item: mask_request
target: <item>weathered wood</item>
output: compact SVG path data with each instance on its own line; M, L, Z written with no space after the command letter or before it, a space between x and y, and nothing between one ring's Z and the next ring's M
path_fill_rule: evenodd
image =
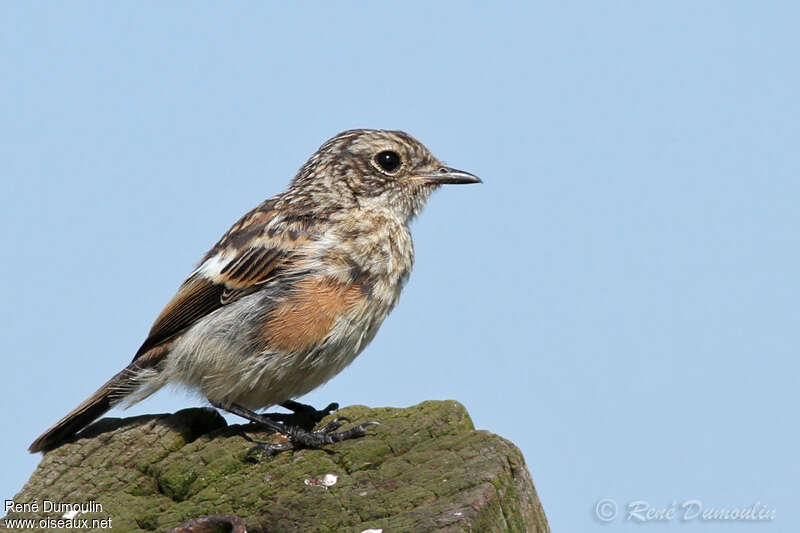
M109 519L116 531L193 531L240 530L243 522L249 532L326 532L380 530L385 532L550 531L520 451L510 442L485 431L475 431L466 410L455 401L430 401L405 409L352 406L336 412L355 423L373 419L382 425L369 428L367 437L335 444L323 450L288 451L270 458L248 453L253 444L245 438L268 439L253 426L230 426L212 409L187 409L174 414L100 420L75 440L48 453L14 501L20 503L38 501L38 512L9 513L9 518L64 518L64 510L43 512L44 501L101 504L103 510L75 515L75 520Z

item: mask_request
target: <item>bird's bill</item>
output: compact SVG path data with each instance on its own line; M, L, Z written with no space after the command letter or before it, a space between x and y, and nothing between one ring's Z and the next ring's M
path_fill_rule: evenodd
M465 184L482 183L482 180L476 176L468 172L447 167L442 167L433 173L418 175L417 177L429 183L438 184Z

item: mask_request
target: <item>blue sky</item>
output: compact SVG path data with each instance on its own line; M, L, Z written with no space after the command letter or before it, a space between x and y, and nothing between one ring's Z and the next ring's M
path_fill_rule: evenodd
M300 165L326 138L351 127L402 129L414 134L447 163L482 176L484 185L438 190L413 228L418 261L400 303L366 352L329 384L305 397L308 402L405 406L429 399L458 399L468 408L477 426L505 436L521 447L554 532L640 527L620 516L607 525L592 517L596 501L611 497L623 514L626 504L642 499L659 508L694 499L709 507L747 507L759 501L777 512L764 531L789 530L800 473L797 420L800 242L800 180L797 3L705 2L568 2L503 4L231 3L5 3L0 9L0 161L0 229L4 251L0 271L6 281L0 342L5 379L2 498L12 498L39 462L25 450L32 439L129 361L158 312L199 258L244 211L283 189ZM129 415L172 411L202 402L179 391L165 391L127 411ZM670 521L661 528L726 532L737 525Z

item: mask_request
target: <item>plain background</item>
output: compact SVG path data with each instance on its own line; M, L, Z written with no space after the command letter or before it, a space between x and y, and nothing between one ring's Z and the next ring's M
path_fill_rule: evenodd
M652 529L789 531L796 520L799 462L797 421L800 242L798 4L787 2L565 2L512 4L412 3L80 3L4 2L0 8L0 202L3 380L2 497L13 498L40 459L25 452L31 440L128 362L157 314L198 259L243 212L284 188L299 166L324 140L349 127L377 127L410 131L447 163L483 176L485 185L449 187L436 193L413 227L418 261L399 305L365 353L333 381L303 399L314 404L406 406L428 399L457 399L469 409L476 426L505 436L521 447L554 531L585 531L609 526L592 517L597 500L612 497L621 508L638 499L658 508L696 498L709 507L747 507L758 502L777 511L775 521L758 524L646 524ZM119 416L173 411L203 402L179 391L165 391ZM610 528L638 526L618 516Z

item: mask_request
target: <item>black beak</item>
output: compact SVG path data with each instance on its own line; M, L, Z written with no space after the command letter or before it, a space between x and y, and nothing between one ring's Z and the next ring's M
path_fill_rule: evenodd
M428 174L421 175L420 177L430 183L441 184L465 184L482 183L481 179L471 173L447 167L441 167L438 171Z

